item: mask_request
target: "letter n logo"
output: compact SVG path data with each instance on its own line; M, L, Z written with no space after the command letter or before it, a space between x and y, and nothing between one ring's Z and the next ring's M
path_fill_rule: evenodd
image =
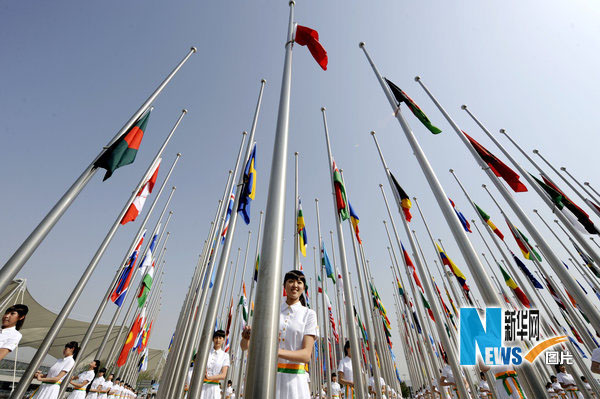
M486 348L501 348L501 308L487 308L486 315L486 327L484 328L476 308L460 308L460 365L476 365L476 345L478 346L481 355L485 360L485 352Z

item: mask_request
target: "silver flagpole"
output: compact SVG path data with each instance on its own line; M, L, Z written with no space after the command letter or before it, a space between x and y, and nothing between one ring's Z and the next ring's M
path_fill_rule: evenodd
M542 249L552 269L565 284L568 289L580 305L582 309L590 319L596 331L600 331L600 314L575 281L565 269L561 261L519 205L514 198L489 169L485 163L486 171L513 211L524 225L531 235L533 239ZM521 166L504 148L463 104L463 109L467 112L486 134L519 171L529 184L553 211L554 205L543 190ZM590 254L597 264L600 264L600 257L591 247L588 243L568 220L562 212L558 211L555 213L559 220L563 223L582 246L584 250ZM510 140L513 141L503 129L502 131ZM476 155L476 159L481 163L484 162ZM461 137L466 140L463 134L458 130ZM468 146L473 152L474 150L469 144Z
M422 168L428 178L429 183L436 196L443 196L437 201L443 210L442 204L448 207L452 213L454 219L446 217L447 222L456 219L455 222L459 225L464 236L464 231L447 199L447 197L419 145L399 111L397 117L401 124L417 158L418 158ZM452 344L443 330L443 326L439 323L435 323L438 334L448 354L448 360L453 372L458 389L462 397L468 398L468 394L460 373L459 363ZM419 275L425 276L424 268L415 243L405 218L401 214L401 219L411 247ZM397 196L393 186L389 170L377 141L375 132L371 132L373 138L381 160L387 178L395 197ZM385 91L391 104L395 104L386 89L385 84L369 57L363 43L362 47ZM437 303L433 300L431 305L434 316L437 320L442 320ZM429 298L433 298L433 291L428 280L425 279L424 286L426 293ZM388 214L393 223L392 215L387 204L387 200L382 186L380 186L388 210ZM397 243L401 249L399 236L394 224L392 224ZM438 381L440 377L439 369L435 368L434 373ZM400 204L400 199L396 198L397 203Z
M253 261L255 262L255 270L253 274L253 277L249 294L248 298L249 310L249 317L248 324L251 325L252 318L253 314L253 311L251 311L251 307L252 299L254 288L256 284L256 280L254 279L254 273L258 273L257 272L257 263L261 263L259 261L259 254L261 238L263 219L264 212L261 209L260 213L259 228L258 232L256 245L255 254Z
M265 215L265 225L261 253L261 266L259 270L259 276L256 289L261 295L257 294L252 336L249 349L247 365L248 371L245 392L246 398L261 399L274 397L276 381L279 319L279 305L281 298L281 273L283 258L283 246L285 211L285 189L287 165L288 131L289 125L292 61L294 1L289 1L290 10L286 43L286 48L274 145ZM200 399L194 396L190 399Z
M587 184L581 184L571 173L567 171L566 167L560 167L561 172L562 171L570 177L587 195L589 195L592 200L596 202L597 206L599 202L598 197L597 197L586 189L585 186ZM596 214L598 216L600 216L600 210L595 206L589 203L592 201L590 200L582 197L583 199L588 205Z
M16 399L22 397L27 389L33 376L65 321L73 308L94 271L97 265L111 241L118 228L123 217L136 197L138 192L147 181L156 166L159 153L152 161L126 202L123 208L113 223L106 236L74 288L45 337L22 377L16 389L11 397Z
M224 287L224 291L222 299L223 301L223 305L221 309L220 321L222 323L226 316L228 318L228 311L233 305L233 288L235 284L235 279L238 270L241 251L241 247L238 247L237 252L235 263L235 267L233 269L229 268L229 275L227 278L227 280L231 279L231 285L228 280ZM230 263L233 265L233 262ZM233 273L230 271L233 270Z
M294 156L295 162L295 194L294 198L295 198L294 218L295 222L293 223L294 229L294 266L293 266L295 270L299 270L299 238L297 224L296 220L298 216L299 204L298 181L298 152L295 152Z
M147 99L102 150L55 205L4 265L0 271L0 292L3 292L54 226L94 175L97 169L94 164L106 150L111 145L127 131L149 108L152 103L192 54L197 51L195 47L192 47L189 52ZM18 394L22 395L23 391Z
M321 264L320 271L322 293L321 300L322 307L323 329L325 344L326 347L324 351L325 353L326 368L327 396L328 399L332 399L331 378L331 361L328 348L329 332L329 321L328 312L325 300L326 290L325 278L326 278L324 271L325 267ZM324 245L321 234L320 219L318 199L315 199L316 216L318 232L318 240L320 248ZM319 275L317 266L317 262L315 262L315 275ZM320 384L322 384L322 380L319 380ZM317 297L318 295L318 289L317 291ZM315 300L319 300L316 297Z
M597 200L600 196L600 193L591 186L592 185L588 182L584 182L583 185L589 187L596 196L597 197L592 197Z
M346 320L348 327L348 334L350 343L353 372L354 394L361 398L366 398L367 394L361 366L360 349L359 341L354 320L354 298L346 256L341 220L337 212L337 206L333 176L333 158L329 138L325 108L321 108L323 119L325 136L328 155L328 170L332 192L333 209L336 214L336 225L342 277L344 287Z
M542 156L538 149L534 149L533 153L539 156L542 160L554 173L560 177L562 181L566 183L568 187L580 197L596 215L596 216L600 216L600 211L593 206L590 205L584 195L565 178L546 158ZM565 167L559 168L564 172L580 186L590 197L595 198L580 184L579 184L575 178L567 172Z
M339 350L340 356L343 356L344 352L343 349L345 342L345 338L343 324L343 313L341 310L341 306L343 306L343 301L340 295L341 291L341 287L336 287L336 295L337 299L336 303L339 322L339 337L340 335ZM331 247L331 251L334 269L334 273L336 274L335 278L338 279L338 272L335 252L333 232L334 231L330 230Z

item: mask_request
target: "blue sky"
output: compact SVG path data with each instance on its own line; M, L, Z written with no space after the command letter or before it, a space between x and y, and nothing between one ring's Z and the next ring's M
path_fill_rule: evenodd
M164 160L169 164L178 151L184 155L171 180L177 187L172 207L163 306L151 346L167 347L183 298L227 174L233 164L241 132L249 129L261 77L268 80L256 135L258 190L253 212L264 209L280 85L288 11L287 1L221 2L176 1L63 2L5 2L0 5L0 46L3 52L0 110L1 119L0 176L4 189L0 201L0 260L3 264L89 162L193 44L199 49L158 99L135 164L118 170L106 183L95 177L18 275L27 279L34 297L52 309L59 309L182 108L190 110L166 151ZM434 137L411 115L406 116L445 189L469 219L475 217L447 170L454 167L477 202L506 230L495 207L479 186L487 180L444 119L413 79L418 73L460 126L496 154L501 154L458 106L465 102L493 133L505 127L528 151L536 147L558 166L566 166L577 176L594 184L593 160L600 141L597 133L600 84L597 80L600 6L592 1L501 2L459 1L400 2L383 0L375 2L297 2L296 22L317 29L329 56L329 70L323 73L305 48L294 47L291 107L285 258L290 269L293 257L293 152L300 152L300 187L310 247L316 243L315 198L321 199L322 230L334 230L327 163L320 108L326 105L334 157L343 171L352 203L360 218L366 253L388 310L393 308L383 218L387 218L377 186L385 180L369 131L376 130L390 167L409 194L418 196L436 237L443 238L448 253L469 277L468 271L391 110L357 42L364 40L381 73L400 85L444 132ZM90 319L137 227L133 222L120 229L72 314L77 318ZM517 194L524 209L538 208L549 218L550 213L533 193ZM418 216L413 223L430 261L435 257ZM248 228L240 224L234 248L244 247ZM478 237L471 237L479 253L484 248ZM399 336L394 331L395 351L400 356ZM258 219L254 216L250 228L256 233Z

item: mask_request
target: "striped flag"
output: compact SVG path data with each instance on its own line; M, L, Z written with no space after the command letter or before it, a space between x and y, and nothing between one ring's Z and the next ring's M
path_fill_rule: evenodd
M143 242L146 233L145 229L140 239L133 252L129 258L127 262L127 266L122 271L116 286L114 290L111 295L111 301L120 307L124 299L130 284L135 271L134 267L139 254L139 250Z
M303 256L306 257L307 236L305 222L302 208L301 201L302 200L298 199L298 206L297 225L297 229L299 244L299 248Z
M159 169L161 161L160 157L156 162L154 167L151 171L148 178L139 191L136 196L134 200L130 205L127 211L120 222L121 226L131 221L134 221L141 212L147 198L152 192L154 186L156 182Z
M502 240L504 240L504 236L501 232L492 222L489 215L482 210L476 203L475 205L477 210L486 223L497 236Z

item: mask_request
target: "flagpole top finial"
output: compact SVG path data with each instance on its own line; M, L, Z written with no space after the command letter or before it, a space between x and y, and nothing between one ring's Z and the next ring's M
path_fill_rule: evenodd
M590 184L589 182L584 182L583 184L587 186L591 185Z
M556 219L554 219L554 222L558 224L560 222Z
M461 104L461 109L464 110L468 109L467 108L467 105L463 104L462 106Z
M296 156L300 155L299 154L297 151L293 154Z
M326 111L326 107L321 107L321 110L322 112Z
M243 131L242 133L243 135L247 135L247 131Z
M173 186L172 189L175 190L176 188L176 186Z
M261 84L266 84L267 80L266 82L266 79L262 78L261 80Z
M561 172L562 171L566 171L566 167L560 167Z
M197 52L197 48L194 46L193 46L189 49L193 52L196 53Z
M370 133L373 137L375 135L375 131L371 131Z
M289 6L295 5L295 1L294 0L290 0L292 1L289 1Z
M487 187L486 184L482 184L482 187L485 188Z
M360 43L359 41L359 48L363 48L365 46L365 42L361 41Z
M315 198L315 202L318 202L319 201L318 198Z
M380 183L379 186L381 189L383 186L383 184Z
M503 128L502 128L498 131L502 134L505 134L506 136L506 130Z
M534 149L533 152L534 154L538 154L540 152L536 149Z
M454 173L454 171L452 168L450 169L449 170L450 173Z
M538 213L538 210L537 209L533 209L534 214L535 213Z
M414 196L413 199L414 200L416 201L417 199L418 198Z
M421 77L419 76L415 76L414 80L417 82L419 82L421 79Z
M182 113L186 114L188 111L188 110L184 108L183 110L182 108Z

